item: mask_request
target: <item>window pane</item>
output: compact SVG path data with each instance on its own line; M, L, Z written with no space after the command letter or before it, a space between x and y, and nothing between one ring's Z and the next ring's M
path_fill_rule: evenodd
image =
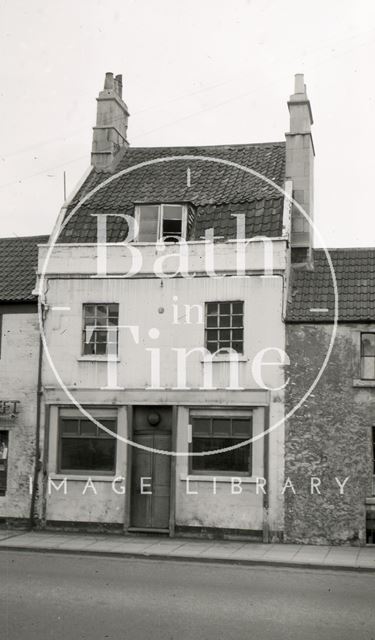
M217 327L218 319L218 317L216 316L208 316L207 319L207 327Z
M220 326L223 327L230 327L230 321L231 319L229 315L225 315L227 316L220 316Z
M110 315L114 317L118 317L118 315L119 305L116 303L112 304L110 304L108 305L109 313Z
M95 352L94 350L95 355L106 355L107 353L107 343L105 342L97 342L95 345Z
M246 436L250 439L252 431L251 420L249 419L233 419L232 424L232 432L233 436Z
M235 327L242 327L243 321L243 317L238 315L236 316L232 316L232 326Z
M243 314L243 302L236 302L232 303L232 313L235 314Z
M217 342L207 342L207 348L210 353L215 353L218 349L219 348Z
M96 331L95 334L96 342L106 343L107 341L107 331Z
M251 443L230 451L217 453L217 454L196 457L192 455L192 467L193 471L197 471L232 472L249 472L251 475ZM239 443L231 438L201 438L193 438L193 453L206 452L224 448Z
M106 419L108 420L98 418L98 422L109 429L112 433L116 434L117 430L117 425L115 420ZM98 428L98 434L101 438L102 437L110 438L111 436L101 428Z
M94 355L95 353L95 346L93 340L92 342L88 342L84 341L83 348L83 354L86 355Z
M231 307L230 303L221 303L220 302L219 307L220 314L230 314L230 307Z
M163 208L163 217L164 221L167 220L182 220L182 213L183 209L181 205L164 205Z
M215 329L207 329L207 340L210 341L216 341L218 338L218 334L219 332Z
M362 357L361 364L361 377L365 379L375 379L375 357Z
M218 435L222 435L230 437L231 435L231 423L230 419L226 419L215 418L213 421L212 434L217 436Z
M113 471L115 466L115 460L116 440L113 438L104 439L94 438L63 438L61 441L61 470L94 471Z
M208 417L208 419L200 418L194 418L193 421L193 435L210 435L211 431L211 421Z
M375 333L372 334L368 333L369 334L362 334L362 355L367 356L375 356Z
M139 227L137 240L141 242L157 242L158 220L158 215L159 207L151 205L140 206L139 209L140 214L139 219Z
M62 422L62 433L67 435L70 434L78 434L79 421L76 419L63 419Z
M207 309L207 315L217 315L218 311L218 303L207 303L206 307Z
M228 330L222 330L219 332L220 336L219 334L220 341L229 341L230 339L230 331Z
M96 436L97 432L97 428L95 424L89 420L82 420L80 424L80 432L82 436L88 436L86 435Z
M182 226L181 221L171 220L163 220L163 228L162 235L165 240L173 242L173 241L177 241L180 236L181 238L182 232Z

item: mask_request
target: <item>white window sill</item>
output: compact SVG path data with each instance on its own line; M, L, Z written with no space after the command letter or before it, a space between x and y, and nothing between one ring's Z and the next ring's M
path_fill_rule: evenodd
M368 379L370 380L360 379L354 379L353 382L353 387L375 387L375 378L374 380Z
M214 362L212 363L219 362L247 362L249 358L242 354L239 354L234 357L234 355L232 354L219 354L217 355L212 357L212 358L208 356L203 356L200 361L203 363Z
M212 483L215 478L217 483L231 483L232 479L239 480L244 484L255 484L257 481L256 477L252 476L244 476L233 474L229 476L211 475L189 475L181 473L180 478L181 481L185 481L185 483L188 479L190 483L195 482L208 482Z
M103 362L108 363L109 361L112 362L120 362L120 359L117 355L116 358L108 358L108 355L88 355L86 356L82 356L77 358L78 363L79 362Z
M59 473L54 474L49 474L49 479L53 481L60 481L65 479L68 481L80 481L86 483L89 479L93 482L110 482L112 483L117 476L109 475L92 475L88 474L88 475L73 474L65 473L67 474Z

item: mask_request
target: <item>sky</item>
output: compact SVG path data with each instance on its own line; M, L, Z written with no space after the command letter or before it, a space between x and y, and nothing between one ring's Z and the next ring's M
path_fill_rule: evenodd
M314 118L313 135L315 150L315 220L327 246L375 246L373 201L375 124L375 2L369 0L188 0L0 0L0 237L50 234L64 199L64 170L69 193L89 166L92 133L96 112L96 97L103 87L105 72L123 73L123 96L130 112L128 139L133 146L233 144L283 140L289 125L287 101L294 88L294 73L304 73Z

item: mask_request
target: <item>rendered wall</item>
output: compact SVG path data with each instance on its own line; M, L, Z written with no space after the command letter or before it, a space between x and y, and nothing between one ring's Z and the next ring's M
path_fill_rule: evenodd
M360 380L360 332L375 329L364 325L340 325L331 358L319 383L302 408L286 422L285 445L285 476L290 477L296 492L296 496L289 488L285 493L285 538L290 542L321 544L361 544L365 543L366 501L371 495L372 473L371 428L375 423L375 386ZM287 352L291 361L290 372L291 380L286 393L286 411L291 410L297 400L313 381L325 357L333 327L327 325L291 324L287 328ZM311 494L311 476L321 478L320 494ZM335 477L341 481L350 476L341 495Z

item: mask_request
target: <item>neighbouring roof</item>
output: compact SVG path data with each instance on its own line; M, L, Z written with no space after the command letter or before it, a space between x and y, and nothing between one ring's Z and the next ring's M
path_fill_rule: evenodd
M375 322L375 249L348 248L350 249L328 249L332 261L337 282L338 298L339 322ZM289 298L286 318L287 322L332 322L334 318L334 289L332 277L326 255L323 249L318 249L313 251L313 270L295 268L292 272ZM328 312L321 311L328 308Z
M207 228L213 227L216 236L235 237L235 219L231 214L245 212L246 234L250 237L255 235L280 236L282 231L283 196L277 189L260 178L237 168L212 161L188 159L178 159L145 165L115 179L91 196L78 210L64 228L59 238L59 242L95 242L97 220L91 213L118 213L133 214L134 204L144 202L153 203L184 202L191 203L194 216L189 229L189 239L199 239ZM131 167L157 159L175 156L201 156L220 159L250 168L271 180L280 187L284 187L285 173L285 142L197 147L130 147L121 150L109 171L92 170L69 206L68 215L84 196L111 176ZM121 218L108 218L107 241L118 242L126 238L126 226ZM191 170L188 186L187 169Z
M48 243L49 236L32 236L25 237L0 238L0 303L26 302L35 301L36 297L31 293L35 287L38 252L38 244Z

